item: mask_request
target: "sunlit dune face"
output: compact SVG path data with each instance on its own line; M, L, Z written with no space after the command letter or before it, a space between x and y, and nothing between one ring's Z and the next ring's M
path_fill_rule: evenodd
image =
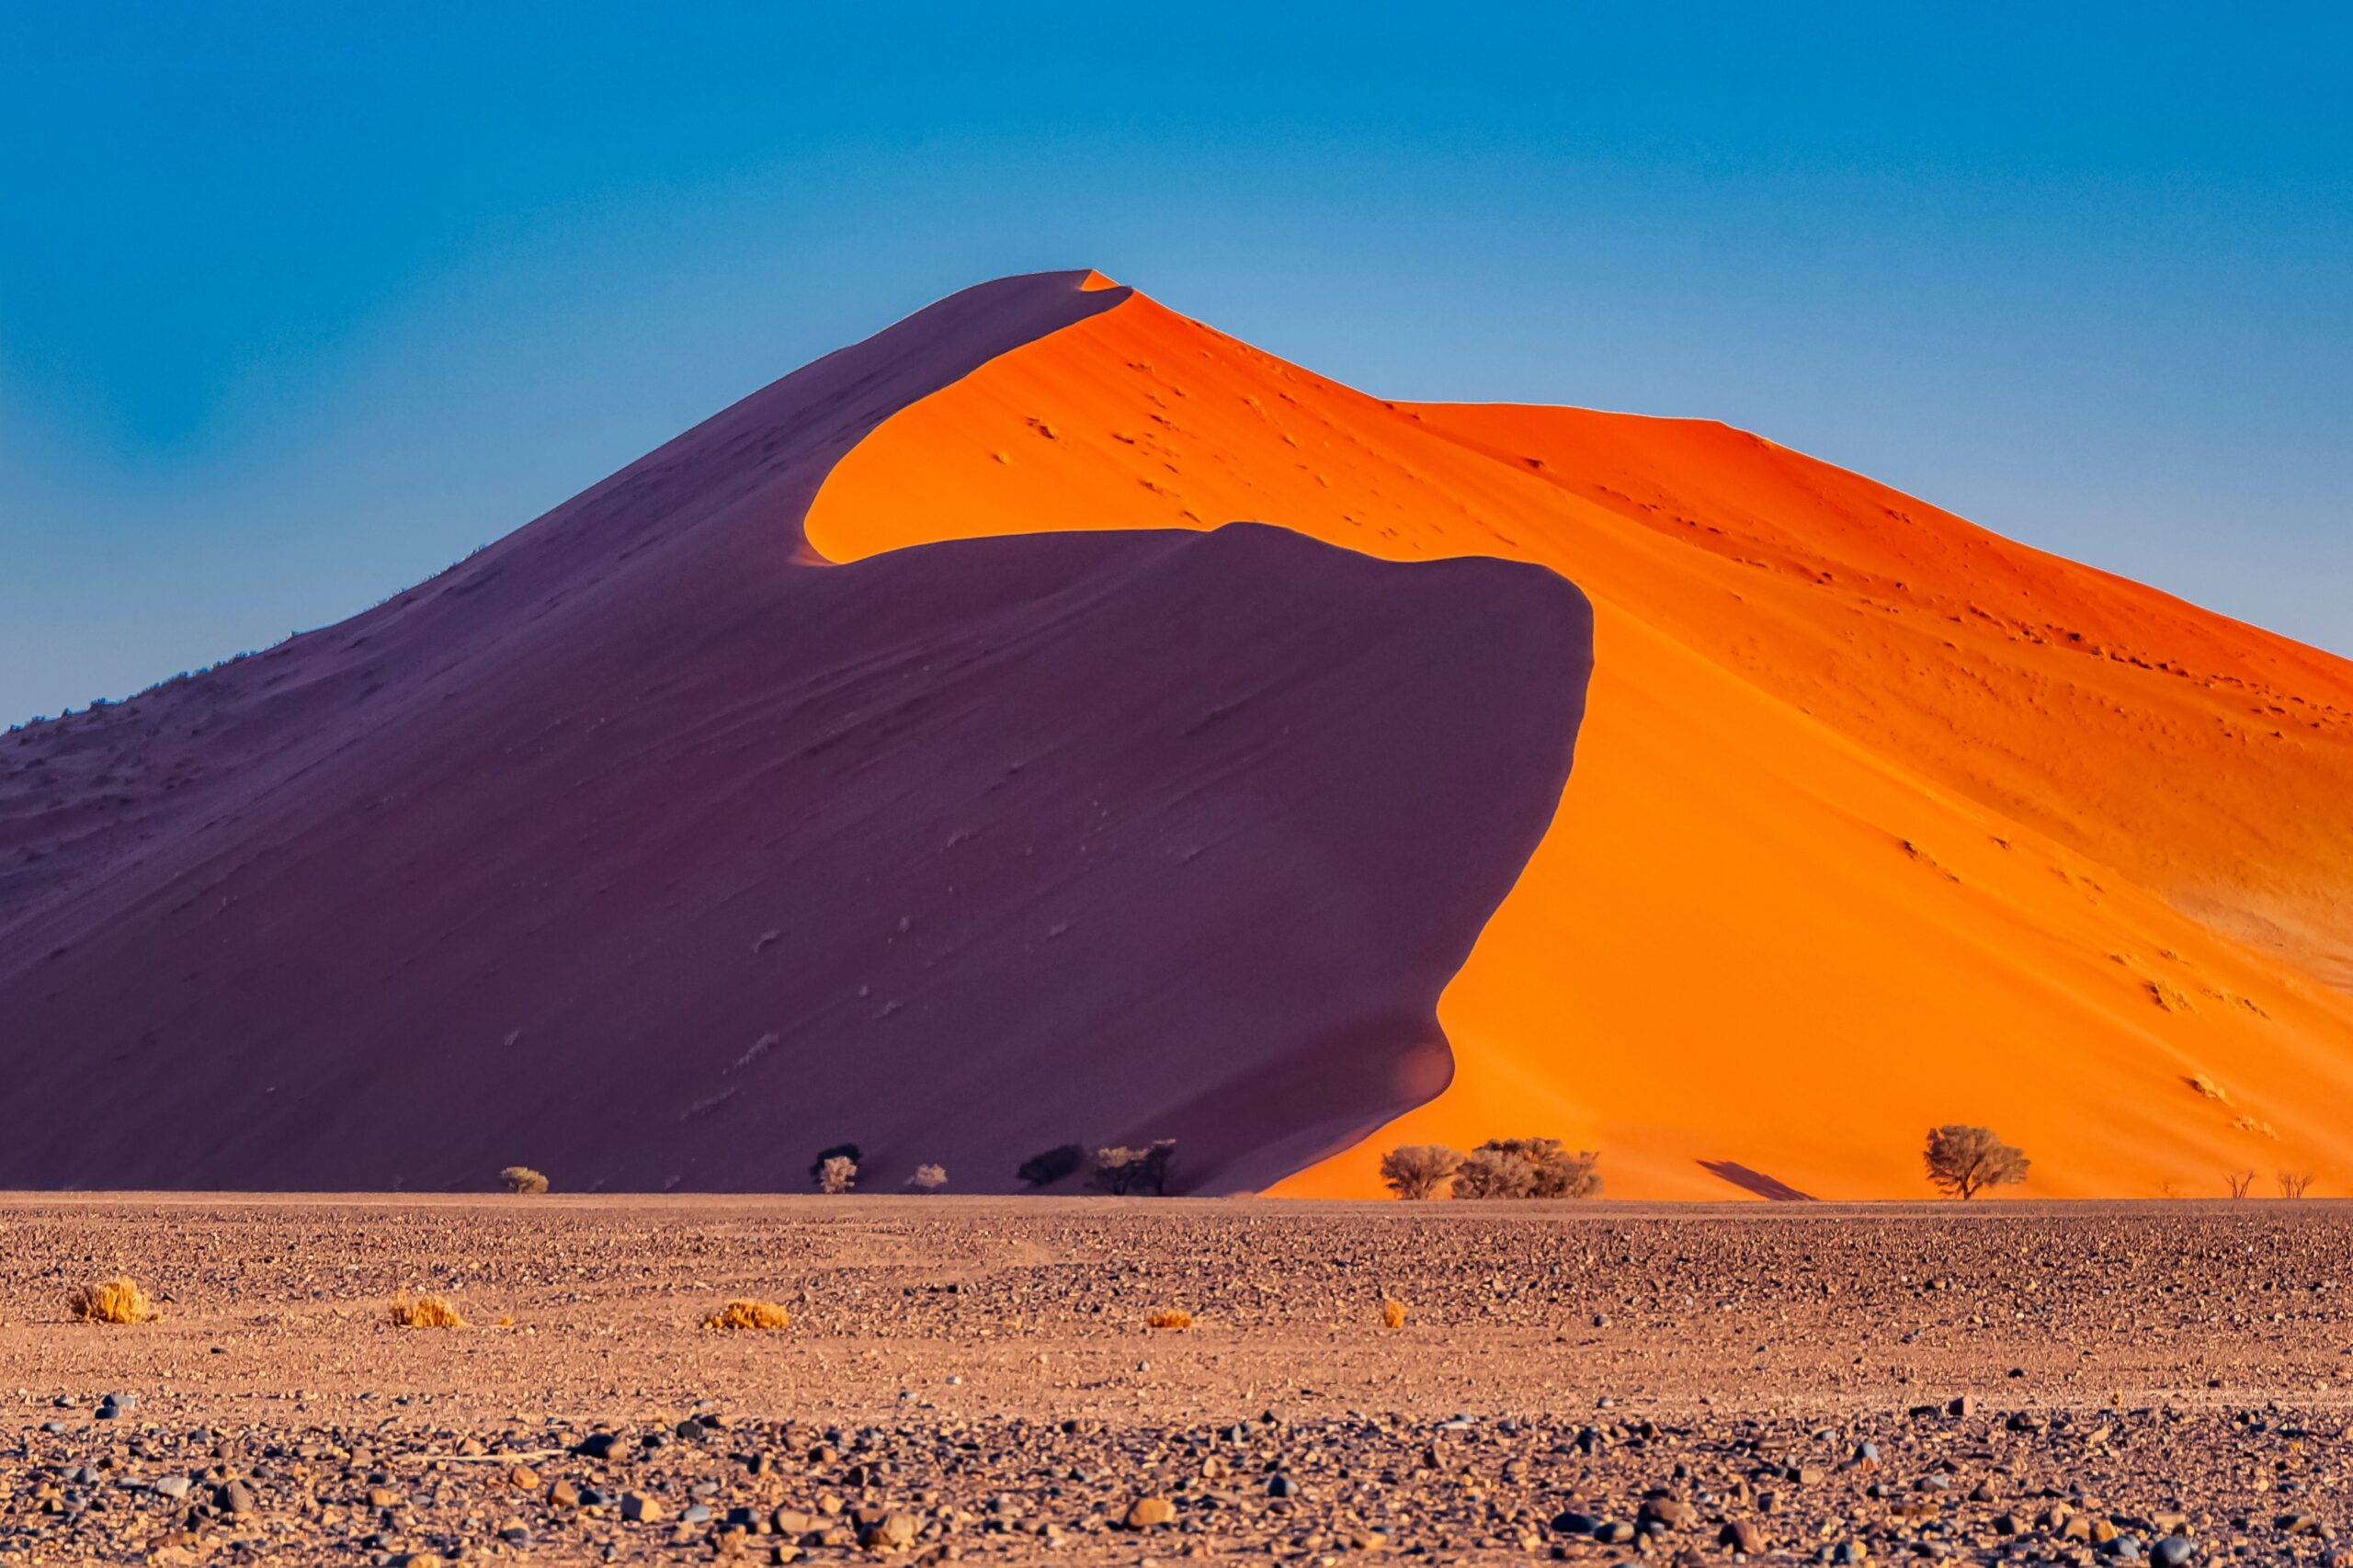
M2325 1165L2353 1106L2353 666L2116 578L2024 549L1881 485L1722 426L1559 409L1389 404L1321 379L1136 298L999 358L887 421L828 477L807 524L813 549L842 561L939 539L1050 530L1210 526L1252 518L1400 561L1487 553L1552 565L1595 601L1597 662L1574 769L1554 825L1446 994L1440 1013L1458 1066L1451 1086L1367 1142L1332 1152L1279 1190L1369 1196L1381 1148L1540 1132L1597 1150L1613 1196L1741 1198L1700 1161L1727 1162L1819 1197L1923 1194L1918 1143L1932 1122L1988 1121L2036 1158L2027 1191L2052 1194L2222 1193L2223 1172Z

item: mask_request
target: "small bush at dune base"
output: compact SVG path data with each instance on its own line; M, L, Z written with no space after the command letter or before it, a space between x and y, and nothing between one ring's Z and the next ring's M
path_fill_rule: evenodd
M1192 1327L1195 1320L1189 1312L1179 1309L1159 1309L1151 1312L1146 1319L1147 1327L1154 1330L1184 1331Z
M730 1301L721 1309L704 1321L703 1327L714 1329L775 1331L790 1328L790 1319L788 1311L781 1305L759 1299L743 1298Z
M909 1191L926 1193L940 1191L947 1186L948 1179L943 1167L937 1165L921 1165L904 1185Z
M850 1176L854 1178L857 1166L863 1157L861 1147L855 1143L841 1143L821 1150L813 1161L809 1172L812 1184L821 1191L847 1191L847 1187L835 1188L826 1186L828 1170L837 1171L843 1168L835 1165L836 1161L845 1162Z
M1930 1181L1939 1188L1965 1201L1989 1187L2023 1181L2031 1163L2020 1150L2005 1142L1989 1128L1963 1124L1948 1124L1929 1130L1923 1155Z
M74 1317L83 1321L110 1324L142 1324L154 1321L162 1315L141 1287L128 1277L118 1277L97 1283L81 1286L69 1296L69 1308Z
M542 1195L550 1191L550 1183L546 1176L529 1166L515 1165L505 1168L500 1174L502 1184L512 1193L519 1195Z
M1598 1153L1591 1151L1570 1152L1557 1139L1532 1137L1491 1140L1481 1145L1474 1154L1490 1153L1520 1161L1529 1168L1526 1196L1535 1199L1589 1199L1599 1195L1603 1182L1597 1169Z
M453 1303L445 1298L433 1295L414 1295L404 1290L394 1298L389 1309L389 1320L396 1326L411 1328L458 1328L465 1326L462 1317Z
M1393 1330L1403 1327L1407 1321L1408 1310L1405 1304L1392 1298L1384 1300L1381 1303L1381 1319L1384 1328Z
M1409 1145L1392 1149L1381 1157L1380 1171L1382 1181L1400 1199L1419 1200L1432 1199L1464 1163L1461 1152L1440 1145Z
M1467 1156L1453 1176L1452 1196L1459 1199L1477 1200L1526 1199L1534 1196L1537 1176L1533 1166L1516 1154L1483 1146Z
M1142 1149L1116 1146L1097 1150L1094 1157L1095 1166L1090 1178L1093 1187L1116 1196L1146 1193L1165 1197L1176 1144L1174 1140L1158 1140Z
M826 1195L843 1195L854 1190L858 1168L850 1156L837 1154L828 1157L821 1165L817 1179L819 1190Z

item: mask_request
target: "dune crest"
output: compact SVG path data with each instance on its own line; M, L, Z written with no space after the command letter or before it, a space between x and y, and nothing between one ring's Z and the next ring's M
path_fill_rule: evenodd
M1400 566L1264 526L936 542L838 566L808 551L801 515L830 466L888 416L1020 346L1122 303L1127 291L1075 272L1003 280L964 292L756 392L519 531L362 616L137 698L0 738L0 1187L483 1189L521 1160L565 1190L798 1189L816 1149L857 1142L861 1187L889 1189L936 1163L961 1192L1010 1191L1021 1161L1051 1146L1177 1141L1180 1189L1256 1188L1358 1141L1448 1080L1436 1001L1547 827L1569 769L1591 639L1586 601L1553 572L1495 560ZM1443 639L1438 657L1391 634L1404 624Z
M1614 1195L1718 1199L1729 1190L1708 1164L1762 1171L1824 1199L1917 1194L1922 1130L1946 1120L1990 1121L2036 1157L2029 1191L2050 1195L2221 1192L2224 1171L2333 1170L2353 1095L2353 665L2102 573L2018 545L1879 483L1720 425L1559 409L1395 403L1363 395L1135 296L1002 357L889 419L831 472L809 516L810 539L827 555L848 560L938 539L1074 528L1205 528L1247 517L1390 560L1489 555L1552 565L1593 599L1597 653L1577 760L1558 818L1440 1006L1458 1071L1446 1093L1279 1191L1368 1196L1380 1147L1541 1132L1599 1150ZM2231 1106L2183 1087L2200 1074L2232 1085Z

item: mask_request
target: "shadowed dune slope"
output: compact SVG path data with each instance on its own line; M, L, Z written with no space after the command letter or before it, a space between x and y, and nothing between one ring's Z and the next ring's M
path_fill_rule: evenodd
M843 560L935 538L1041 528L1201 527L1249 517L1391 560L1491 555L1551 564L1593 599L1597 657L1575 771L1553 826L1440 1006L1458 1070L1448 1092L1280 1191L1370 1194L1380 1147L1541 1132L1599 1150L1616 1195L1728 1198L1768 1185L1832 1199L1919 1193L1922 1131L1942 1120L1989 1121L2036 1158L2029 1190L2051 1195L2222 1193L2224 1171L2314 1171L2353 1181L2339 1144L2353 1102L2353 665L2130 583L2015 544L1884 486L1720 425L1545 408L1397 404L1364 396L1136 297L1004 357L889 420L831 473L809 517L813 543ZM1396 635L1435 649L1428 629L1399 625Z
M799 528L823 474L880 421L1009 349L1118 306L1126 291L1074 273L973 289L767 388L494 546L363 616L203 675L0 740L0 1185L264 1188L477 1187L522 1160L570 1190L793 1187L821 1144L859 1142L870 1187L940 1162L957 1190L1006 1190L1021 1158L1061 1142L1178 1138L1183 1186L1260 1187L1355 1142L1446 1083L1437 999L1546 829L1568 771L1591 636L1585 599L1553 572L1483 560L1402 567L1269 528L1073 534L930 544L843 566L813 556Z

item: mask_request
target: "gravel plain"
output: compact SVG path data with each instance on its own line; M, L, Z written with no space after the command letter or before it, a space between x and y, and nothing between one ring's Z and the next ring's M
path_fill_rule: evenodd
M2347 1425L2353 1409L2353 1204L2320 1201L1719 1207L916 1198L20 1196L0 1199L0 1562L438 1562L1380 1561L1722 1562L2353 1563ZM71 1289L120 1272L158 1298L160 1321L122 1326L73 1321ZM734 1296L776 1301L793 1320L780 1332L709 1330L700 1322ZM466 1327L396 1328L387 1308L402 1290L449 1297ZM1164 1312L1192 1313L1188 1329L1146 1327Z

